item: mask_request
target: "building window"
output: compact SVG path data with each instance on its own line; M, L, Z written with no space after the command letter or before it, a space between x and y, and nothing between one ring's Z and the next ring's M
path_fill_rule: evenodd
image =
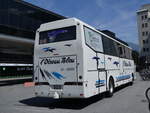
M149 32L147 30L146 32L142 32L142 36L148 36Z
M145 15L145 19L147 19L147 15Z
M148 27L148 23L143 23L142 26L142 28L147 27Z
M144 28L144 24L142 24L142 28Z
M147 19L147 15L142 15L141 18L142 20Z
M148 36L148 31L146 31L145 35Z
M143 48L144 53L145 52L145 48Z
M146 42L147 42L147 45L149 43L148 38Z
M145 36L145 32L142 32L142 35Z
M148 23L145 23L145 27L148 27Z
M143 40L143 44L145 44L145 40Z
M146 51L149 52L149 48L146 48Z
M142 21L144 18L144 16L141 16Z

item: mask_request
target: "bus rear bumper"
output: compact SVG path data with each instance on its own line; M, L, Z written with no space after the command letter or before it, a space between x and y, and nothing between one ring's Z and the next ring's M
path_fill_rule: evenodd
M48 97L56 99L63 98L86 98L84 94L83 87L84 86L63 86L63 89L58 89L60 90L56 89L51 89L51 87L47 85L37 85L39 86L35 86L35 90L34 93L35 91L35 96L42 97Z

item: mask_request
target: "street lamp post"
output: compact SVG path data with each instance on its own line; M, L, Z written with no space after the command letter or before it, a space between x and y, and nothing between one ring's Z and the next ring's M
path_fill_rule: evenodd
M145 67L147 70L148 66L147 63L148 65L148 61L146 59L145 63Z

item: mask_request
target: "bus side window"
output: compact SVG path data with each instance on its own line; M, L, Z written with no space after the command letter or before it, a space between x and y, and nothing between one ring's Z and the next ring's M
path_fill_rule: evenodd
M118 49L119 57L123 57L123 50L122 46L118 43L117 42Z
M129 48L130 59L132 59L132 52Z
M126 48L126 58L129 59L130 59L130 55L129 48Z
M103 49L102 38L101 34L100 34L97 32L87 27L84 27L85 39L86 44L95 51L99 52L103 52Z
M123 52L122 47L119 47L119 56L123 57L121 56L123 56Z
M128 59L132 59L132 52L128 47Z

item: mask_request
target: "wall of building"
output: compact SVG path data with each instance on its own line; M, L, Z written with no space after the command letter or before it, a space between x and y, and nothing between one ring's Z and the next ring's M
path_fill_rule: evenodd
M147 5L143 5L139 11L137 11L137 16L138 32L139 37L140 51L140 57L143 57L145 59L144 63L146 62L150 63L150 4L145 4Z
M62 16L52 12L33 5L28 3L21 0L0 0L0 79L5 78L9 76L12 78L12 76L22 77L22 75L32 75L33 54L34 46L35 33L42 23L58 20L66 18Z
M14 63L15 63L15 57L16 59L16 63L24 62L25 63L32 63L33 61L33 51L35 35L36 30L39 28L42 23L44 23L61 19L62 19L66 18L62 16L52 12L33 5L28 3L21 0L0 0L0 55L1 55L0 59L0 63L5 62L11 61L12 58Z

